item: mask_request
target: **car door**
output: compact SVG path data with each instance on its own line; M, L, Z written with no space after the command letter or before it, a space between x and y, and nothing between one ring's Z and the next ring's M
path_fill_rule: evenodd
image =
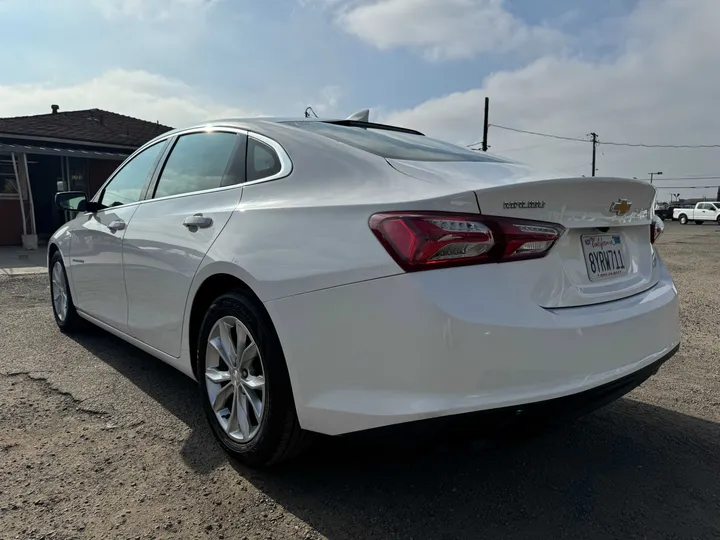
M185 304L192 280L203 258L239 203L241 198L247 136L239 130L216 129L211 131L201 130L180 134L171 142L172 146L163 166L159 169L146 201L139 206L124 236L123 258L128 305L128 331L130 335L167 354L179 357Z
M87 212L77 218L78 224L72 228L70 250L71 277L74 287L74 302L78 309L123 332L127 330L127 302L122 263L122 244L125 232L148 186L154 170L167 143L163 140L144 149L125 162L96 195L92 200L108 207L96 212Z
M700 208L699 217L695 218L697 219L705 221L709 220L713 220L714 208L711 204L707 203L701 203Z

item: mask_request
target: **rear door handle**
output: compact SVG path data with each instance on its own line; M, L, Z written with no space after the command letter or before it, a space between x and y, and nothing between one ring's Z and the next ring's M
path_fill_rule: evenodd
M195 214L184 219L183 225L189 228L206 228L210 227L213 223L212 218L203 216L202 214Z
M119 220L113 220L108 226L109 229L113 232L125 229L126 225L125 221Z

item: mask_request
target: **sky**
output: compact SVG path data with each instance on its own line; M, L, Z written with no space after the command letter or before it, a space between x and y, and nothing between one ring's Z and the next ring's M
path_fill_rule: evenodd
M694 189L690 186L719 186L720 179L691 179L720 175L720 148L653 148L606 144L623 143L650 145L720 145L720 17L719 0L24 0L0 0L0 20L4 21L0 45L0 117L48 113L53 103L65 110L100 108L178 127L216 118L260 116L301 116L308 105L323 117L345 117L360 109L371 108L371 120L416 128L431 136L468 146L482 139L484 97L490 97L490 151L567 177L591 174L590 132L598 133L597 175L648 178L648 172L663 172L656 180L660 200L670 200L670 193L714 198L718 188ZM583 140L568 140L518 133L495 125Z

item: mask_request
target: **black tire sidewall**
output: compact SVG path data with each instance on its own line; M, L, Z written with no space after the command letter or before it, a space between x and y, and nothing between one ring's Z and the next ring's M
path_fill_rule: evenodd
M215 300L208 310L201 326L198 342L198 368L197 372L199 396L213 434L223 447L234 457L250 465L263 465L271 462L283 436L290 415L295 415L294 403L287 368L280 344L273 327L267 316L262 309L258 308L254 301L240 290L222 295ZM239 319L247 327L256 343L260 352L265 373L265 408L259 432L249 443L240 443L230 438L221 427L208 398L204 374L206 367L205 359L208 337L213 326L221 317L233 316Z
M72 295L70 288L66 269L60 252L56 251L50 259L49 270L51 305L55 322L62 331L68 331L75 330L79 324L79 317L74 306ZM64 320L60 320L56 311L55 304L53 300L53 288L52 275L53 269L58 261L62 268L68 300L67 314Z
M682 215L679 218L680 224L684 225L687 224L688 220L686 216Z

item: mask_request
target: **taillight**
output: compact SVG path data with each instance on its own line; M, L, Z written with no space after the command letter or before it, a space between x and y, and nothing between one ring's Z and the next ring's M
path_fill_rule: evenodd
M374 214L369 221L370 228L398 264L406 271L414 271L453 266L489 263L496 263L544 257L564 231L562 225L518 219L482 215L421 212L390 212Z
M664 232L664 223L659 217L655 215L652 220L650 226L650 240L653 245L657 240Z

